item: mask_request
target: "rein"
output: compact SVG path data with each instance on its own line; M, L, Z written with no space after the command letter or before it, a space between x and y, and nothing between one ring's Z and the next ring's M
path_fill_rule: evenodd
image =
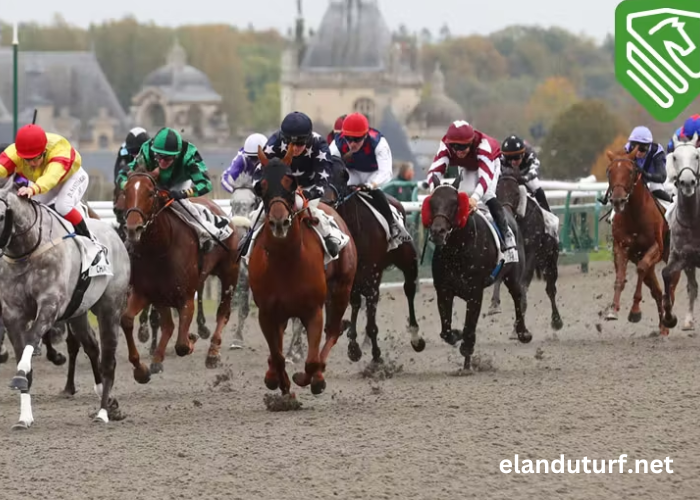
M152 222L156 219L159 214L171 205L174 201L174 199L170 199L158 210L154 213L151 213L150 217L148 216L137 206L126 209L123 216L125 223L128 216L132 213L137 213L142 219L144 223L144 232ZM143 172L135 172L130 176L135 177L146 177L153 185L154 190L149 196L155 200L158 199L158 189L156 181L150 174Z

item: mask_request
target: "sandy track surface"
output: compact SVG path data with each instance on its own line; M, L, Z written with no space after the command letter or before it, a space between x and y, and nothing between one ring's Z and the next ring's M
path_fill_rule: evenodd
M453 376L463 360L458 351L439 340L439 323L433 288L423 287L417 299L419 323L428 345L423 353L414 353L404 327L407 309L400 291L384 292L379 308L381 345L386 361L402 368L392 378L364 378L361 373L371 357L367 347L359 364L347 360L347 339L343 337L332 354L327 375L328 391L316 398L306 389L294 389L303 406L299 412L268 412L263 402L267 349L254 317L246 333L249 349L223 352L223 367L212 371L205 368L206 343L201 340L192 356L182 360L170 348L163 372L144 387L133 382L124 341L120 340L116 394L127 418L104 426L94 425L88 415L97 409L87 357L80 353L76 396L69 401L57 395L64 385L65 370L43 360L35 361L34 426L24 433L9 430L19 415L19 396L8 389L0 390L0 432L4 440L0 466L5 473L0 498L73 499L344 499L529 499L698 498L700 465L697 362L700 340L691 332L673 330L668 341L648 336L656 326L655 309L646 290L641 324L626 323L632 292L629 282L624 294L623 321L603 324L598 331L598 313L612 295L612 263L599 263L585 276L575 267L562 268L559 287L564 328L556 334L549 328L549 307L542 282L533 283L527 321L535 339L527 346L510 339L513 308L504 290L502 315L480 319L475 352L481 357L481 370L470 376ZM503 474L499 462L517 455L523 459L616 459L626 453L629 461L671 458L673 474L620 474L616 464L613 474ZM465 306L460 300L455 307L455 326L461 329ZM15 367L0 365L1 379L9 382ZM682 320L686 302L684 289L678 296Z

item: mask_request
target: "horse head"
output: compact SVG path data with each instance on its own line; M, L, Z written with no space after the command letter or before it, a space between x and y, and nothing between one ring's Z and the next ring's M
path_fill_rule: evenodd
M442 246L454 229L464 227L469 217L470 211L469 198L467 194L459 191L450 185L443 185L436 188L423 202L421 211L423 224L430 232L430 237L436 246Z
M700 179L700 151L695 147L698 137L696 132L690 141L686 142L679 141L674 135L674 152L669 155L667 159L667 170L669 174L669 178L673 179L676 186L680 194L687 197L694 196Z
M520 202L520 195L521 172L519 166L503 163L501 167L501 172L498 183L496 187L496 193L499 200L502 200L502 204L510 207L515 214Z
M127 175L127 182L123 190L125 199L124 206L124 216L127 239L129 243L133 244L140 241L142 235L158 214L166 206L166 197L164 192L158 188L159 168L150 173L143 166L139 166Z
M637 147L628 153L624 151L614 153L611 151L606 152L610 162L607 168L607 174L609 186L610 198L616 212L622 212L627 205L633 191L641 177L641 172L637 167L636 160Z
M346 168L345 163L340 157L335 156L331 156L331 167L330 176L328 180L328 186L329 186L324 194L324 198L334 202L346 197L351 192L348 185L349 179L349 174Z
M268 159L259 146L258 153L262 166L262 176L260 180L255 186L255 192L262 200L268 223L275 238L286 238L293 219L299 212L295 211L297 189L298 185L290 167L293 156L293 149L289 147L283 160L276 158Z
M27 199L20 198L16 192L15 173L3 180L0 180L0 255L4 254L9 245L13 242L21 245L23 237L27 235L37 222L38 215L35 203Z
M247 218L250 213L256 209L259 203L259 198L257 197L253 187L253 179L251 175L246 172L242 172L234 182L232 187L233 189L230 201L232 217L243 217Z

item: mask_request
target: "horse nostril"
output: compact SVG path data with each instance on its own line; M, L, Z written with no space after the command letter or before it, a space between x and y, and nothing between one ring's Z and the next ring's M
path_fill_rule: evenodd
M283 222L283 227L289 227L291 225L291 221L289 219L285 219Z

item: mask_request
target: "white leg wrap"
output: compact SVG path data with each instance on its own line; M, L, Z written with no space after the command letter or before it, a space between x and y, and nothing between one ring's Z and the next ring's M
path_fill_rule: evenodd
M99 420L105 423L109 422L108 414L106 409L100 409L98 413L95 418L95 420Z
M33 417L31 403L31 395L28 393L20 393L20 416L19 421L24 423L28 426L31 426L33 422Z
M24 371L27 375L31 370L31 364L32 356L34 351L34 347L30 345L26 345L24 349L22 356L17 366L17 371Z

